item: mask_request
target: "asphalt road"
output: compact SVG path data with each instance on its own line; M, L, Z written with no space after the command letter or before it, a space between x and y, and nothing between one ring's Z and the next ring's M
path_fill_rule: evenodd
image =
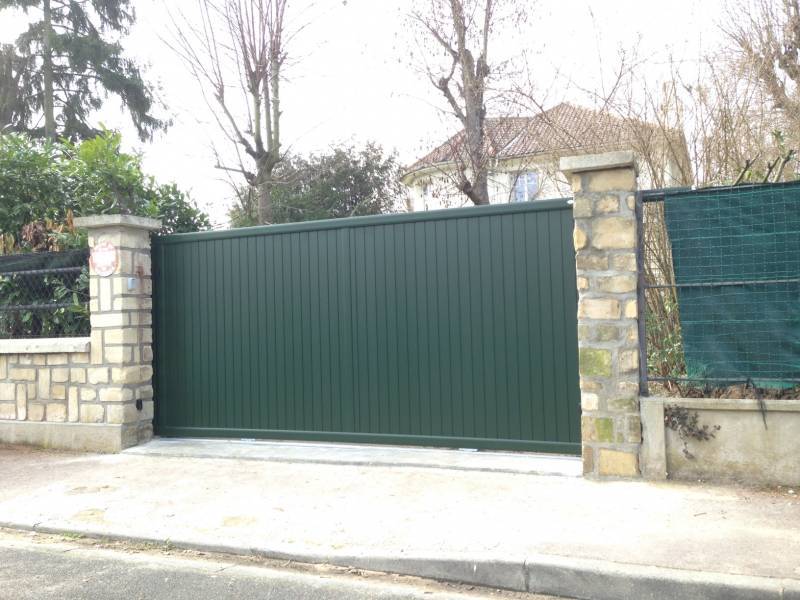
M548 600L544 597L487 590L470 589L411 578L367 573L357 573L335 568L285 565L241 557L213 555L118 543L108 543L0 530L0 600L102 600L116 598L157 600L290 599L358 599L494 600L527 599Z

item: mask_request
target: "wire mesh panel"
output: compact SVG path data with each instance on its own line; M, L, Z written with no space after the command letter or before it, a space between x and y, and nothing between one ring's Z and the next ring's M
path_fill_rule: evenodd
M649 379L684 379L718 385L749 381L760 387L790 387L800 382L800 182L707 189L664 193L651 199L664 202L660 209L653 207L645 211L645 230L662 227L668 241L668 248L646 248L645 269L649 267L647 307L676 305L668 316L650 314L648 320L648 343L653 342L656 348L649 349ZM652 263L660 252L666 259L657 269Z
M0 338L26 338L80 336L89 335L89 292L88 249L59 252L33 253L0 256Z

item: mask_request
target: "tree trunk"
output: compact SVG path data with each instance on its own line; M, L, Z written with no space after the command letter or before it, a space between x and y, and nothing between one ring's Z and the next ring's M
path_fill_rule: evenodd
M272 169L262 165L259 165L257 176L258 215L258 222L262 225L273 223L273 214L271 198L272 178Z
M45 121L45 136L47 140L55 140L54 102L53 83L52 44L51 38L52 32L50 0L43 0L43 8L44 24L42 44L43 60L43 75L44 91L43 106Z
M484 142L484 108L482 100L482 94L478 88L484 84L475 81L465 70L464 83L465 111L465 128L466 146L468 158L467 163L472 172L470 178L471 184L465 192L476 205L489 205L488 182L488 167ZM465 67L472 69L472 63L470 59Z

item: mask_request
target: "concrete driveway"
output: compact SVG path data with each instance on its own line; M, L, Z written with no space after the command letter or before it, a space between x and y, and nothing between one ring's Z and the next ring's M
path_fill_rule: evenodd
M168 540L176 545L358 567L530 591L593 598L646 597L638 593L657 582L681 583L683 594L662 593L659 597L688 597L685 586L720 590L729 599L734 588L748 594L800 588L800 499L786 490L762 490L721 486L634 482L595 482L572 476L530 474L518 466L495 473L485 465L486 456L475 455L475 469L442 465L404 466L400 458L395 465L318 462L320 454L332 457L342 448L314 445L290 461L255 457L207 458L208 452L169 454L155 444L153 453L139 451L114 455L84 455L14 448L0 449L0 525L154 541ZM600 581L628 582L630 588L612 588L606 597L598 587Z

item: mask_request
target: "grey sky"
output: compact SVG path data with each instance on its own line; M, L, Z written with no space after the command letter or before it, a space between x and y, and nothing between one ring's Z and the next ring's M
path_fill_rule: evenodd
M409 162L451 133L458 125L440 111L444 104L433 89L411 66L410 52L417 51L404 20L415 0L318 0L314 9L297 18L311 22L289 51L301 59L291 70L284 85L282 128L285 142L298 152L320 151L333 144L374 140L399 152L402 162ZM621 50L636 51L640 58L648 58L654 71L671 56L691 67L702 47L713 47L721 39L717 27L724 0L680 0L667 3L657 0L540 0L531 3L531 19L523 31L506 31L497 42L497 52L512 55L525 49L532 58L538 95L548 106L565 99L587 103L586 96L578 89L599 90L611 81ZM129 145L143 153L146 169L160 180L174 180L208 210L216 223L224 222L230 191L222 173L215 169L211 144L214 139L224 153L226 147L197 85L181 61L161 40L170 34L165 0L136 0L138 23L124 44L128 53L148 65L149 78L161 85L161 96L175 122L172 128L149 144L138 144L128 121L112 98L100 115L106 126L121 129ZM25 18L7 11L0 14L0 41L11 41L25 24ZM193 0L173 0L168 6L192 14L195 4Z

